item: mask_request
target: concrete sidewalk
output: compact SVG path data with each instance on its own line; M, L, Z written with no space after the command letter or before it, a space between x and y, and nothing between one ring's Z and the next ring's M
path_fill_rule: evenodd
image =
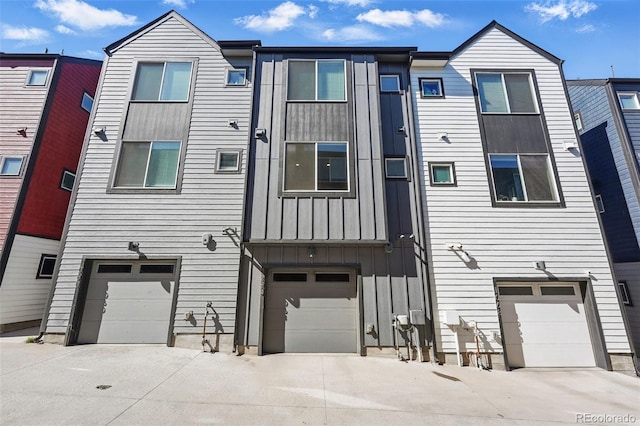
M217 353L213 354L186 349L149 345L93 345L66 347L49 344L25 344L25 335L0 335L0 424L5 425L106 425L147 424L152 425L219 424L252 425L373 425L378 424L479 425L577 424L598 420L620 425L624 419L640 425L640 379L597 369L573 371L559 370L480 371L474 368L402 362L392 359L343 355L272 355L263 357Z

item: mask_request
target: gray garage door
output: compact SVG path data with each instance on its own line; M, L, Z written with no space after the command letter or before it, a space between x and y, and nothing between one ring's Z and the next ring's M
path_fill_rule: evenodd
M86 299L77 343L167 343L170 323L172 302L175 289L175 263L129 262L96 262L93 266Z
M356 353L358 348L357 339L357 296L354 272L316 271L304 272L275 272L270 275L265 291L265 304L263 334L263 352L268 353L294 352L305 353Z

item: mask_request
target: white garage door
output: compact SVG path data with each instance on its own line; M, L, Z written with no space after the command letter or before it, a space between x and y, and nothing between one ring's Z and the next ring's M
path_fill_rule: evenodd
M88 289L77 343L167 343L170 323L172 301L175 288L175 263L164 263L125 262L121 263L94 263Z
M532 283L531 284L501 285L498 288L501 318L504 336L505 348L510 367L595 367L595 360L579 283L546 284Z
M305 353L357 353L357 296L354 272L324 272L306 271L304 272L276 272L271 275L266 288L263 333L263 352L268 353L292 352Z

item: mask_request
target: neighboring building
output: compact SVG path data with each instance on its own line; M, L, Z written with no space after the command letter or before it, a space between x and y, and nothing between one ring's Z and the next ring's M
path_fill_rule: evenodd
M617 290L578 144L561 68L562 61L505 28L494 21L451 53L415 53L412 58L411 85L415 98L415 117L422 154L425 191L424 213L429 243L429 265L437 349L440 357L455 363L456 339L455 331L459 332L461 352L477 352L471 325L478 324L480 352L486 352L492 365L505 364L507 368L528 367L598 367L633 371L632 354ZM458 314L469 330L456 330L456 324Z
M636 353L640 350L640 79L611 78L598 80L573 80L567 82L577 128L580 134L583 150L604 229L620 290L621 302L625 306Z
M250 124L252 47L257 41L216 42L175 12L171 11L131 34L107 47L94 112L86 138L78 172L79 181L73 194L73 208L67 220L60 264L54 275L55 286L51 295L47 320L41 328L48 341L62 341L66 343L163 343L171 345L200 345L205 311L209 313L208 331L217 333L221 340L210 343L215 346L231 345L234 331L239 265L247 133Z
M0 257L0 332L35 326L40 323L52 282L52 276L86 128L101 67L101 62L53 54L12 54L0 53L0 246L2 250Z
M248 171L237 338L241 349L259 353L296 352L391 353L399 343L404 358L419 356L413 348L430 346L428 297L420 196L419 166L412 119L412 102L408 85L409 48L269 48L256 48L256 71ZM394 315L408 315L418 327L408 330L393 328Z

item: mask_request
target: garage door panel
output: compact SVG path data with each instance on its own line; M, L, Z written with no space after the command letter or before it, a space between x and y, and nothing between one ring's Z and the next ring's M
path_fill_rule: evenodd
M562 344L583 343L591 338L585 328L583 323L578 322L570 323L566 322L561 325L562 329L562 333L558 333L554 329L558 327L557 323L542 322L530 323L527 322L523 323L503 323L504 334L506 341L513 342L521 341L527 343L541 344L547 342L551 344Z
M584 321L584 312L583 305L576 302L569 303L565 302L555 302L538 302L534 303L520 302L515 304L515 309L517 312L517 318L519 322L528 321L535 321L543 318L547 321Z
M344 309L340 310L332 309L289 309L288 311L267 309L265 312L268 317L275 321L270 322L272 328L279 328L284 329L286 324L286 329L297 330L316 330L319 328L336 330L345 328L345 324L349 324L352 330L356 323L356 316L353 309ZM274 320L279 318L279 322Z
M525 354L525 365L514 364L512 360L511 353L516 353L520 350L517 346L507 345L507 352L509 359L509 364L513 367L594 367L594 359L593 350L590 344L572 345L569 351L567 345L561 344L554 345L546 344L539 345L525 345L522 350Z
M101 279L92 279L89 285L87 292L87 297L86 295L87 300L94 299L104 299L107 292L108 281Z
M96 343L131 343L133 342L142 344L149 343L167 343L169 320L162 321L139 321L135 322L127 321L103 321L100 327L100 332Z
M165 299L171 294L173 287L173 282L166 280L161 281L110 281L108 284L107 294L109 299L129 299L133 298L142 299Z
M82 327L84 327L85 321L101 321L103 315L104 303L104 299L94 300L88 300L85 302L84 309Z
M306 330L302 331L296 330L287 330L284 345L284 352L314 353L345 353L345 348L349 348L347 352L356 352L356 342L353 334L353 330L345 330L341 332L334 330L329 331L321 330Z
M170 300L156 300L134 299L126 299L118 300L108 299L105 304L102 317L103 321L114 319L121 319L126 322L137 321L162 320L168 316L171 305Z

